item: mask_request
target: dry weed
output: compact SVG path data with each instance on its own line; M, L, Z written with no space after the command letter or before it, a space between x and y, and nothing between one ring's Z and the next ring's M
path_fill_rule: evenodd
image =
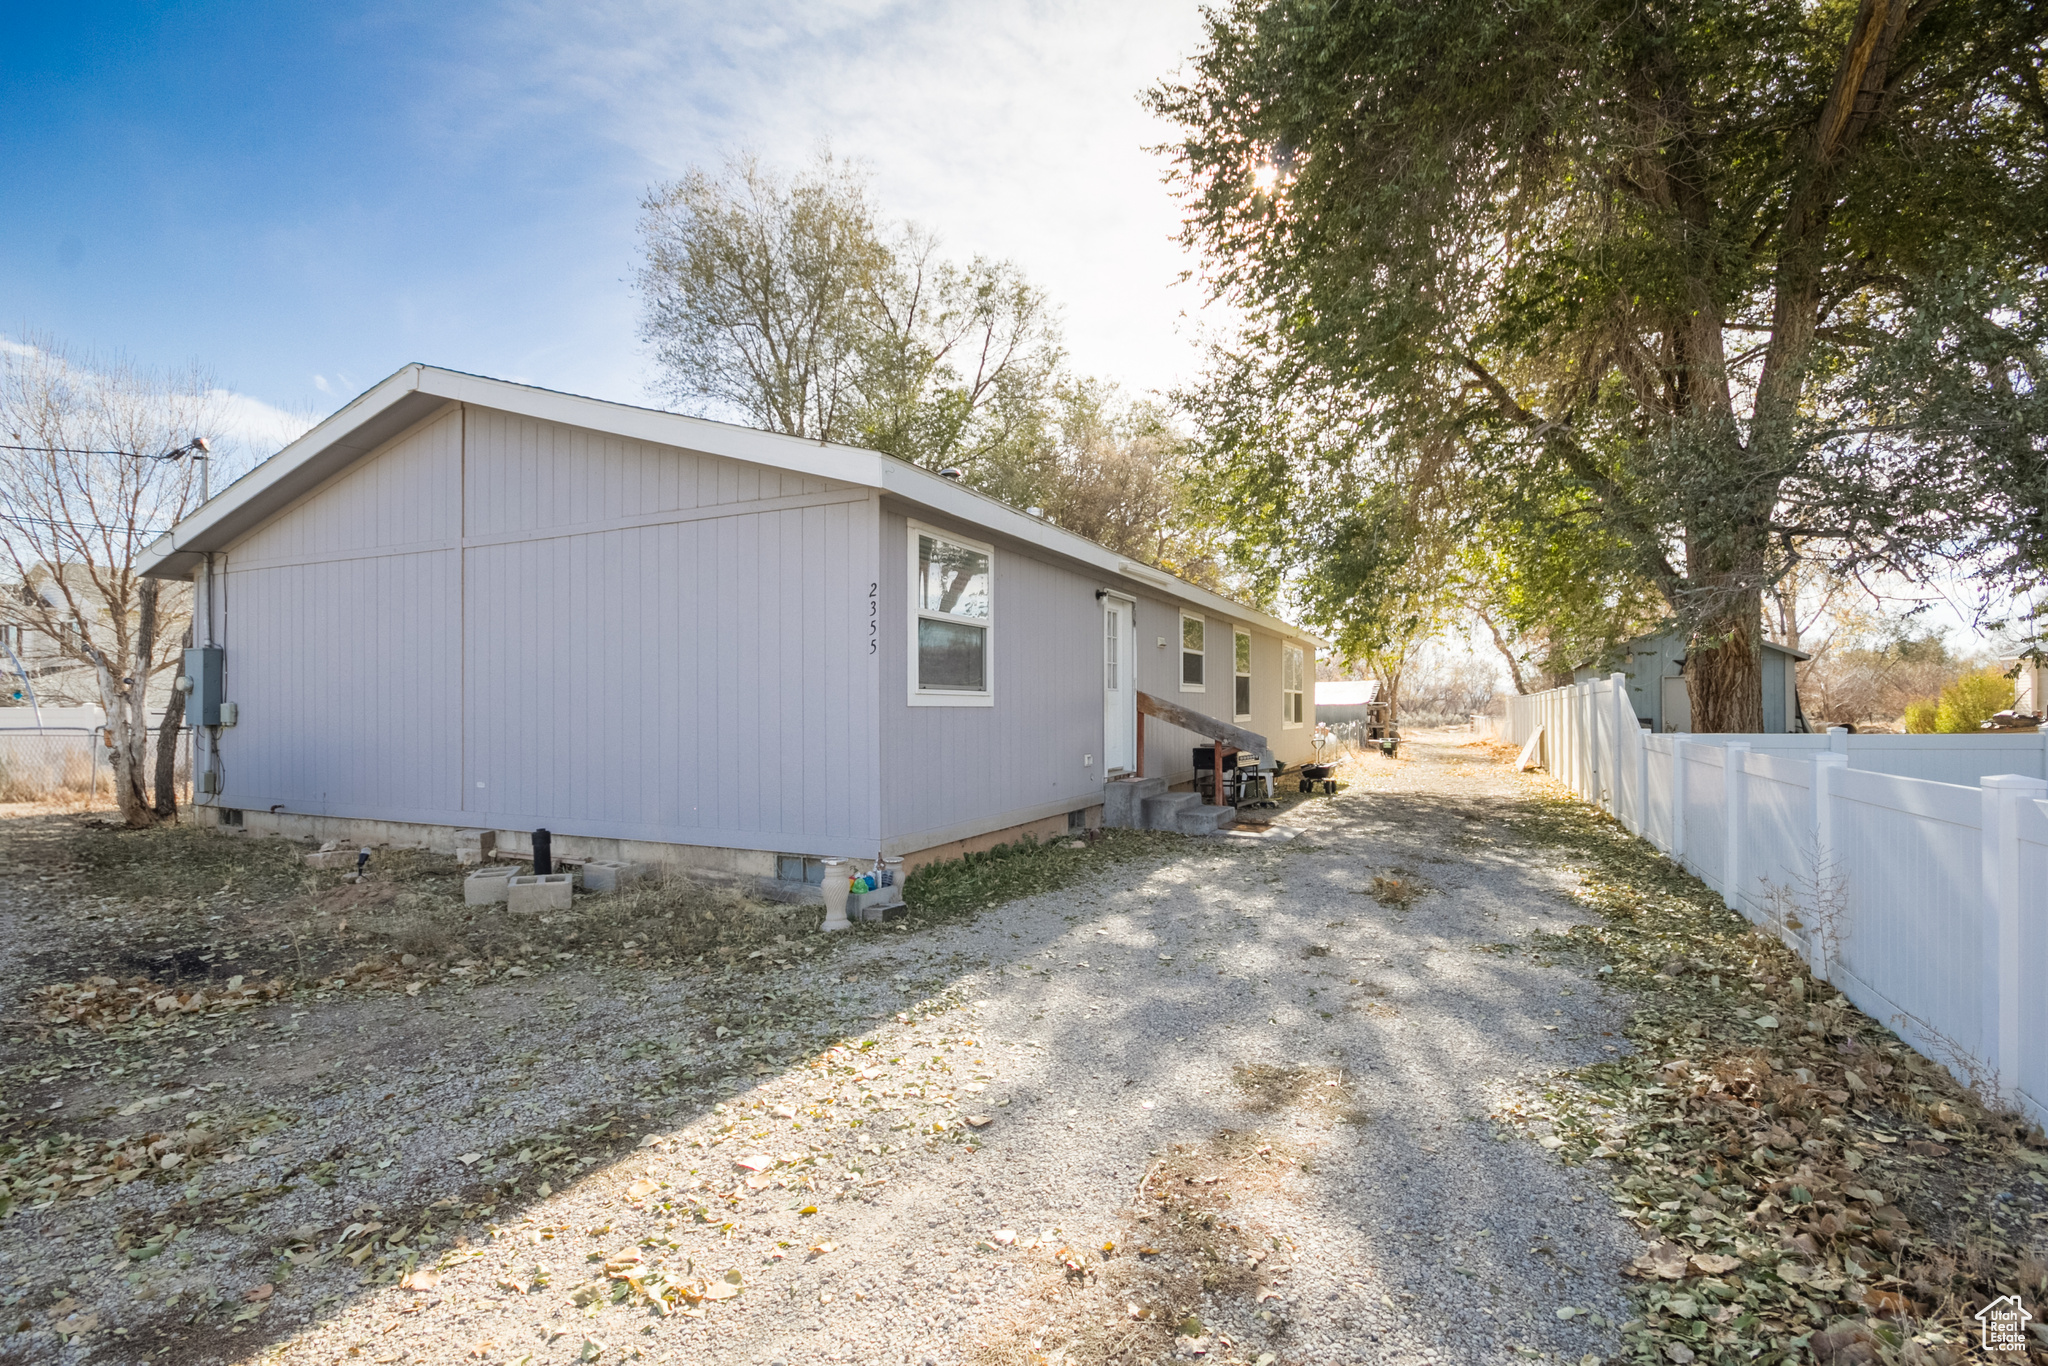
M1245 1213L1242 1207L1255 1197L1283 1194L1302 1165L1300 1151L1260 1134L1224 1130L1204 1144L1177 1145L1147 1171L1130 1209L1120 1211L1113 1235L1099 1244L1063 1243L1053 1248L1030 1309L971 1355L977 1366L1134 1366L1169 1355L1179 1340L1207 1350L1214 1359L1251 1353L1218 1351L1213 1327L1198 1318L1203 1299L1248 1302L1256 1317L1272 1283L1291 1268L1293 1247ZM1287 1324L1275 1315L1263 1314L1264 1330L1271 1339L1284 1336Z
M1254 1114L1266 1115L1293 1108L1337 1111L1346 1122L1358 1122L1363 1116L1356 1108L1353 1090L1339 1069L1280 1065L1250 1064L1233 1068L1233 1087L1240 1093L1242 1107Z
M1431 887L1418 876L1404 869L1390 869L1392 875L1376 875L1365 892L1381 905L1398 910L1406 910L1430 891Z

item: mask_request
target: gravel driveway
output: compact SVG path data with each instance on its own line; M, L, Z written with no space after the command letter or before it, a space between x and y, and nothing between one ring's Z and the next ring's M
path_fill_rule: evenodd
M1599 1174L1565 1167L1510 1119L1520 1094L1615 1049L1626 1003L1569 967L1546 965L1529 941L1579 920L1554 853L1519 844L1510 826L1528 783L1473 747L1422 738L1397 761L1360 759L1349 790L1286 813L1294 841L1174 840L1077 888L1025 899L935 931L870 933L780 977L791 983L750 1030L838 1002L837 1042L674 1128L629 1094L631 1040L673 1035L699 1003L690 978L660 979L581 1014L550 1016L541 984L506 984L489 1019L444 1016L448 1049L526 1050L495 1129L472 1141L430 1123L476 1098L421 1063L390 1091L347 1101L415 1115L428 1129L390 1150L464 1175L534 1160L515 1135L577 1123L544 1086L551 1061L587 1047L614 1049L600 1069L640 1146L545 1187L532 1180L447 1248L444 1234L403 1283L358 1288L349 1247L370 1247L380 1215L321 1189L279 1198L252 1234L267 1255L220 1254L214 1302L276 1303L235 1335L180 1336L160 1347L106 1333L120 1306L62 1348L47 1330L0 1340L12 1360L375 1362L1068 1363L1186 1359L1241 1363L1578 1361L1614 1351L1628 1307L1617 1272L1642 1246L1611 1208ZM8 1229L2 1270L19 1270L99 1217L62 1208ZM377 1057L346 1054L339 1071L375 1071ZM411 1230L384 1228L380 1259Z

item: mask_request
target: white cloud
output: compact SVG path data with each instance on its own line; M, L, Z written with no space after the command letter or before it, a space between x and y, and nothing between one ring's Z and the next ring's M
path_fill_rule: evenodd
M251 452L258 459L267 457L309 430L320 419L312 413L284 409L242 393L214 388L208 395L217 406L219 431L224 442Z
M1170 134L1138 104L1141 91L1172 71L1200 39L1200 11L1189 3L1050 0L1011 6L869 0L729 6L531 1L480 38L474 66L451 74L447 98L472 116L462 122L421 111L431 137L488 140L531 122L573 119L628 150L651 183L718 160L740 146L787 166L804 160L822 143L872 166L883 205L940 233L950 251L1012 258L1063 306L1070 349L1078 367L1149 389L1193 374L1201 287L1176 282L1191 263L1174 242L1180 211L1160 179L1166 163L1145 149ZM502 124L479 128L474 110L499 108Z

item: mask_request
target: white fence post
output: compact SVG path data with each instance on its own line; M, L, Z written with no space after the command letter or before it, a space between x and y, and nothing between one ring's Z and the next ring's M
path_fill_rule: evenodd
M1833 796L1836 783L1835 774L1847 769L1847 755L1829 752L1815 755L1812 765L1812 787L1814 834L1813 895L1817 903L1831 895L1830 883L1842 877L1835 860L1836 834L1834 826ZM1823 980L1832 981L1832 971L1837 949L1835 938L1843 929L1843 914L1826 915L1816 907L1815 932L1810 942L1818 961L1813 966L1816 975Z
M1747 797L1746 773L1743 766L1751 747L1746 742L1730 742L1723 746L1724 772L1725 848L1722 893L1726 907L1740 911L1740 891L1743 868L1742 857L1746 819Z
M1683 868L1686 852L1687 760L1688 739L1684 733L1674 733L1672 746L1671 817L1671 845L1668 855Z
M1995 1051L1994 1062L1998 1098L2017 1101L2021 1077L2020 993L2022 988L2020 930L2021 897L2018 834L2019 803L2048 795L2048 780L2019 775L1989 775L1981 779L1982 823L1981 843L1984 903L1990 915L1991 972L1988 1029Z
M1638 725L1636 733L1632 738L1636 748L1637 790L1637 836L1650 839L1650 796L1648 746L1649 733Z
M1613 814L1632 834L1641 834L1641 824L1632 809L1624 811L1623 786L1619 778L1628 766L1623 763L1625 740L1624 720L1628 729L1636 728L1633 709L1627 698L1626 673L1616 672L1611 675L1612 691L1613 752L1611 758L1610 788Z

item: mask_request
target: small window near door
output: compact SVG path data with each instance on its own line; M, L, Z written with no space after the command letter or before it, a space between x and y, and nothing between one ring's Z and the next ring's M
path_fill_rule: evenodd
M910 531L911 615L910 701L915 705L990 705L992 701L990 636L992 628L992 549L958 540L912 524Z
M1181 618L1182 652L1182 668L1181 691L1205 691L1204 618L1183 614Z
M1235 668L1234 719L1241 721L1248 720L1251 715L1251 639L1248 632L1237 630L1234 634L1234 660Z
M1113 692L1121 688L1120 640L1122 612L1113 607L1104 612L1105 632L1105 688Z
M1298 727L1304 723L1305 657L1303 648L1286 645L1283 649L1282 670L1282 718L1284 727Z

